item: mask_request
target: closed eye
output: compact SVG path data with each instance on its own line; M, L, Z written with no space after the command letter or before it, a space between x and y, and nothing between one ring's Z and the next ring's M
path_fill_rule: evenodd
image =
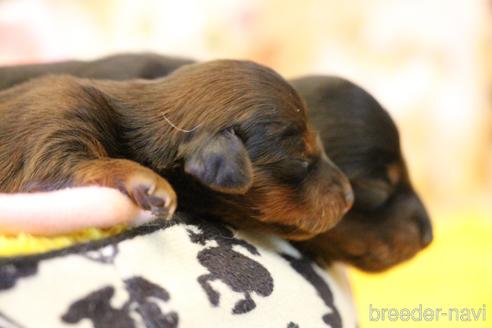
M312 167L313 162L309 160L305 159L285 159L271 165L271 171L274 176L279 179L289 184L296 184L302 182L306 177L310 171Z
M351 183L354 191L355 199L354 207L355 207L361 210L375 210L380 208L386 204L394 194L402 174L402 165L396 161L382 166L374 166L371 170L351 178Z
M394 187L388 181L384 179L370 178L364 179L357 179L352 181L352 185L354 192L355 198L355 202L354 207L363 210L374 210L384 205L393 193Z

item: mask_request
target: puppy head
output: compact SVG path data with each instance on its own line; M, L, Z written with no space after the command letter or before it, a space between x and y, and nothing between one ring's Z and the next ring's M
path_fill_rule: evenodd
M167 112L168 119L190 129L189 133L171 131L180 138L179 157L183 159L183 173L193 179L175 180L173 184L177 189L181 204L189 211L218 216L239 226L252 225L250 217L260 225L292 239L307 238L331 228L351 206L352 192L347 179L327 157L323 150L319 137L308 120L304 103L293 88L273 70L250 62L223 60L181 67L167 78L178 94L172 103L182 109ZM207 203L197 204L201 199L207 199Z
M354 206L334 229L318 236L302 246L329 260L342 260L368 271L378 271L386 269L413 256L432 241L432 229L429 217L423 204L411 184L400 148L398 130L388 114L372 96L357 86L343 79L332 77L308 77L294 81L294 86L306 100L313 120L320 134L327 153L348 177L353 187L355 198Z

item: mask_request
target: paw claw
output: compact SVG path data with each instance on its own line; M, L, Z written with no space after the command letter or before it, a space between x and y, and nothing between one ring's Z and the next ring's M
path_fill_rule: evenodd
M152 206L157 207L167 207L166 205L166 201L168 200L164 200L160 197L152 195L149 195L148 198L149 201Z
M142 208L146 210L150 210L151 207L149 203L148 198L145 192L145 191L142 190L142 188L135 188L135 190L131 193L137 204Z
M157 217L167 219L171 217L176 208L176 196L174 191L167 181L152 171L148 170L149 171L138 172L131 175L128 179L126 185L126 192L134 201L142 209L151 211Z

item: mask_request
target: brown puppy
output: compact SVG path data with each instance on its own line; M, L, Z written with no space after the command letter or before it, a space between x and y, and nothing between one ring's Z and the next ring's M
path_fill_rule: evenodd
M339 260L347 262L367 271L378 271L386 269L413 256L432 241L432 227L429 217L423 204L414 190L408 176L407 168L401 152L397 128L388 114L371 95L353 83L337 77L311 76L290 81L296 89L305 99L309 109L309 114L320 134L327 153L349 178L355 194L355 202L353 207L335 228L300 245L304 248L328 261Z
M267 228L291 239L304 239L331 228L350 207L352 195L347 179L326 157L317 134L307 120L304 104L292 87L273 71L251 62L225 60L185 66L163 79L152 82L139 80L122 82L86 80L68 76L50 76L33 80L0 93L0 191L11 192L61 188L67 186L94 184L118 188L129 194L140 206L160 212L172 207L174 196L170 187L158 174L168 177L177 189L183 209L223 218L236 225Z
M182 65L193 63L192 60L167 56L162 56L150 53L143 53L139 54L120 54L106 57L92 61L78 61L74 60L51 63L8 66L0 67L0 90L6 89L10 87L36 77L49 74L67 74L79 77L86 78L121 80L140 78L145 79L155 79L167 75Z

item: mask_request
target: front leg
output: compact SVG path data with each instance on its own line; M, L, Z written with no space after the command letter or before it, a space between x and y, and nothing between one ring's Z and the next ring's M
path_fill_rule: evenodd
M173 214L177 206L176 195L170 184L162 177L150 169L130 160L105 158L106 159L99 159L83 161L74 167L73 178L73 186L79 186L96 185L114 188L118 189L127 195L140 207L146 210L150 210L157 216L168 218Z
M130 197L137 205L146 210L152 210L156 215L170 217L176 208L176 195L173 189L165 179L150 169L132 160L111 158L108 154L115 151L110 152L105 144L117 144L112 139L112 135L107 135L89 125L81 127L68 131L63 128L42 135L33 146L30 153L26 154L27 160L19 177L12 179L12 187L6 192L28 192L54 190L72 187L94 185L103 186L117 189Z

